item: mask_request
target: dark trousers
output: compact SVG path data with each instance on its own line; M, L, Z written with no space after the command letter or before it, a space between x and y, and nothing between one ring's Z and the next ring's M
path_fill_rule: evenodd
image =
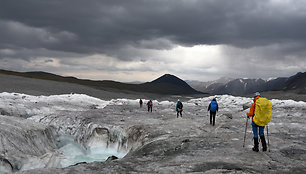
M152 106L148 106L148 112L151 111L152 113Z
M177 119L179 116L179 114L182 118L182 109L178 108L177 111Z
M211 123L214 127L215 123L215 120L216 112L214 112L210 111L210 125Z

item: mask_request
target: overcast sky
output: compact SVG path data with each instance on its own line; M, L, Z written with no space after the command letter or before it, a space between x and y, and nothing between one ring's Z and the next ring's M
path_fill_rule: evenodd
M99 80L104 80L108 79L125 82L130 81L151 81L166 73L173 74L185 80L195 80L206 81L216 79L223 76L252 78L287 77L295 74L300 71L306 72L306 0L300 0L21 0L0 0L0 69L19 71L44 71L66 76Z

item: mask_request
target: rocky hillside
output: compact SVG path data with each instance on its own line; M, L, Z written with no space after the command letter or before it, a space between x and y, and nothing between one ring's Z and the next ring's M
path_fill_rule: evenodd
M65 77L45 72L17 72L2 70L0 70L0 74L19 76L29 78L48 80L56 81L61 82L65 82L83 85L105 90L106 89L114 90L139 92L160 94L167 95L175 95L179 94L180 95L201 94L202 92L197 91L191 87L184 81L174 75L166 74L157 79L150 82L139 84L132 84L124 83L108 80L97 81L93 80L84 79L80 79L73 77Z
M285 90L292 90L297 92L298 93L306 94L306 72L302 73L300 72L295 75L290 77L289 79L285 81L285 84L283 88Z
M285 91L292 92L300 94L306 94L306 72L302 73L300 72L295 75L290 77L281 77L270 80L256 79L248 79L242 78L230 80L229 82L223 83L217 82L206 84L202 83L202 86L199 86L199 83L189 82L190 85L196 89L200 90L202 92L213 94L223 94L242 95L249 94L258 91Z

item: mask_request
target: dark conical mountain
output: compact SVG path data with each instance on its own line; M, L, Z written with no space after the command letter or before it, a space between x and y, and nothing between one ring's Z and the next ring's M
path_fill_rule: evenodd
M199 94L202 92L197 91L188 85L186 82L179 78L173 75L169 74L166 74L162 76L151 82L144 83L143 85L149 89L146 90L153 91L158 91L158 93L165 94L170 94L168 93L180 95L181 94Z
M166 74L162 76L151 82L153 84L159 84L164 83L176 85L187 87L190 87L186 82L175 76L170 74Z

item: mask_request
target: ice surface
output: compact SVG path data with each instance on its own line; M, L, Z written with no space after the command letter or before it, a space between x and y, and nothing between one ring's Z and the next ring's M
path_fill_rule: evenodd
M135 151L140 148L153 147L147 155L157 153L150 158L155 158L162 153L166 159L168 153L175 153L170 150L189 148L187 139L198 142L183 155L167 161L167 166L159 163L146 163L146 165L156 165L156 168L146 167L158 173L157 168L161 168L166 172L173 171L170 164L185 163L181 165L183 173L189 171L185 159L195 160L192 156L199 156L197 160L207 161L206 156L200 156L204 153L214 155L210 157L211 166L220 165L227 166L226 160L231 161L234 156L237 163L243 163L245 159L242 153L241 159L234 154L239 153L235 147L241 143L241 134L243 134L247 109L243 109L244 105L250 106L253 98L239 97L228 95L219 95L193 99L183 102L184 106L183 118L176 119L175 110L175 102L153 100L153 113L148 113L145 108L139 109L138 99L114 99L107 101L80 94L74 94L43 96L33 96L24 94L0 92L0 108L1 116L0 129L2 146L0 148L0 154L12 163L16 170L26 170L35 168L64 167L83 162L104 161L109 156L114 155L120 158L126 156L131 150ZM285 157L281 154L290 154L294 160L305 159L303 155L295 157L292 153L305 151L305 140L306 126L305 119L306 103L289 100L280 100L272 99L273 106L272 119L269 125L269 133L273 142L272 151L279 151L277 155L271 155L261 162L257 162L257 166L272 164L278 167L285 165L286 167L305 164L292 164L292 161L284 165ZM216 98L219 105L219 111L217 115L217 126L213 128L203 122L207 117L207 108L212 98ZM10 171L10 164L0 160L0 171ZM219 170L197 166L199 165L189 164L194 167L191 171L209 170L213 172ZM222 143L233 144L232 149L227 149ZM32 138L32 144L18 143ZM222 152L227 155L228 160L220 158ZM273 161L268 162L268 158L280 159L280 162ZM247 132L250 140L251 132L250 127ZM247 141L247 147L252 147L251 142ZM138 157L144 161L149 158ZM135 163L135 170L140 170ZM143 98L144 104L149 100ZM224 161L218 164L213 161ZM179 145L174 143L179 140ZM170 139L172 144L167 144ZM165 144L157 144L161 141ZM226 150L231 150L230 154ZM48 141L44 140L47 136ZM14 153L17 149L18 153Z
M66 111L64 110L73 111L82 111L87 110L90 108L97 108L95 109L104 108L111 101L106 101L102 100L82 94L70 94L62 95L40 96L32 96L24 94L14 93L8 93L4 92L0 94L0 107L5 109L7 115L20 116L26 118L39 115L44 116L52 114L58 111Z

